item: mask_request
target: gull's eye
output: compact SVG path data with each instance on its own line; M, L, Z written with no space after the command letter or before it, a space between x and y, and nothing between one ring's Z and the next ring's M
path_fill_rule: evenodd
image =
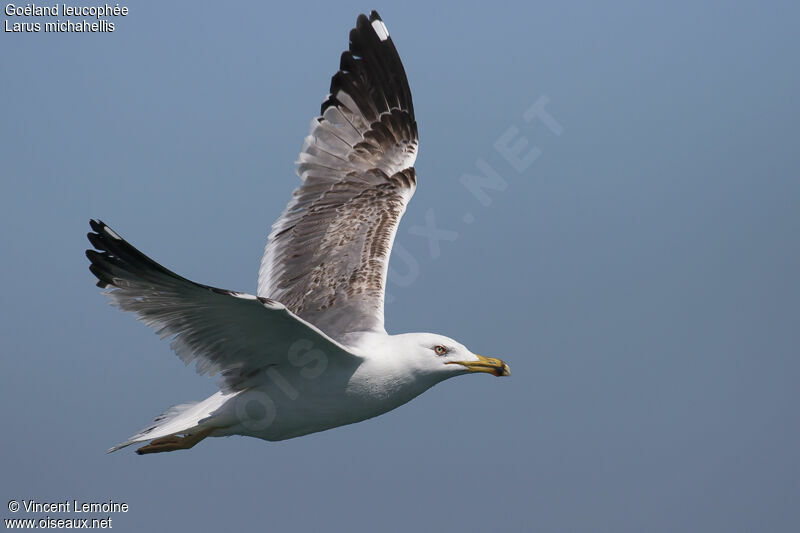
M445 355L448 351L446 347L442 345L436 345L434 348L435 353L440 356Z

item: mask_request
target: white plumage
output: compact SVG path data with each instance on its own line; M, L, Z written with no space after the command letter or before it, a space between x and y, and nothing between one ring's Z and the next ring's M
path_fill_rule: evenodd
M139 454L188 449L207 436L248 435L274 442L375 417L407 402L443 379L472 371L509 376L508 366L500 360L477 356L452 339L428 333L386 335L383 322L384 293L389 258L398 223L416 187L415 162L418 140L411 95L402 64L384 23L373 10L369 18L360 15L320 113L313 122L297 162L302 183L271 231L259 273L258 296L214 288L187 280L146 257L100 221L91 221L89 267L116 306L132 312L164 338L171 338L171 346L184 363L194 363L199 374L219 375L220 392L201 402L174 406L150 425L110 451L138 442L153 441L138 450Z

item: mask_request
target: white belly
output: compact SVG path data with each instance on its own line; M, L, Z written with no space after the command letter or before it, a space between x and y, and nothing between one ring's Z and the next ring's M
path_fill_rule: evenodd
M264 383L235 395L218 410L214 417L214 425L223 426L211 435L220 436L239 434L251 436L270 441L283 440L357 422L383 414L409 401L427 389L432 384L423 384L386 372L386 368L374 369L366 363L354 370L330 368L318 375L303 375L301 369L272 367L266 371Z

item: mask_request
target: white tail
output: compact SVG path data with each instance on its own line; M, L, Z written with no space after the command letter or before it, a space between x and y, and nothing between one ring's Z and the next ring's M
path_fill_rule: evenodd
M192 434L210 425L214 415L218 409L234 396L238 395L238 392L230 394L219 392L201 402L195 402L175 405L157 417L151 424L134 435L128 440L109 449L107 453L111 453L132 444L178 434Z

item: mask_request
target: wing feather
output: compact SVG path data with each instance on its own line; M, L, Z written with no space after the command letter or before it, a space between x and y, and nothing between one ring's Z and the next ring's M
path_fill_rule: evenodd
M416 187L416 176L413 167L417 152L418 138L410 89L399 55L378 14L373 11L370 16L360 15L350 35L350 48L341 55L339 71L332 77L330 93L321 106L321 115L313 120L297 161L297 171L302 181L284 212L272 228L259 273L258 295L279 301L300 317L315 325L332 337L340 340L353 331L383 330L384 294L389 257L397 226Z
M241 390L247 387L249 379L268 367L290 364L288 356L295 342L308 340L329 357L355 357L341 345L298 317L281 304L267 298L207 286L190 281L163 267L133 247L101 221L92 221L88 238L95 249L85 252L91 263L89 268L98 279L97 285L108 290L112 303L124 310L136 313L141 321L154 328L162 338L172 338L171 347L187 365L195 363L197 373L210 375L221 374L220 384L224 390Z

